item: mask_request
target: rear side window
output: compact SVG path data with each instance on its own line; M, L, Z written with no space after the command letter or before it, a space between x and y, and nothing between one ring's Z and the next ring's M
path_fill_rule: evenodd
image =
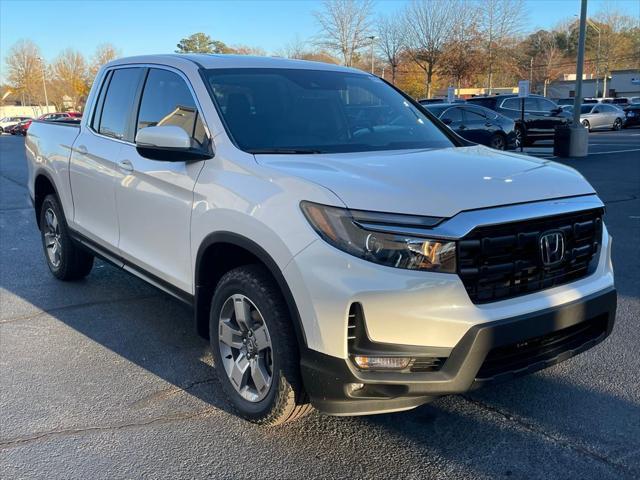
M184 80L176 73L161 69L150 69L143 93L137 123L137 130L152 126L174 125L183 128L195 142L197 146L202 146L205 142L206 135L192 94Z
M467 121L485 121L486 117L484 111L476 107L469 106L464 108L465 113Z
M130 127L131 123L131 119L134 111L134 101L136 97L143 69L139 68L122 68L114 71L106 93L103 106L98 130L100 134L122 140L133 141L133 133Z

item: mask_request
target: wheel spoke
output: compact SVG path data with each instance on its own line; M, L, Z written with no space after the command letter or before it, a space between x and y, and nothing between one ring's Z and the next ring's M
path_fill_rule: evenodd
M262 394L267 387L268 389L270 378L263 364L264 361L261 358L251 363L251 377L258 393Z
M242 332L238 330L233 328L227 323L221 321L219 325L219 338L221 342L228 346L232 348L239 349L243 346L242 339Z
M244 297L240 295L233 296L234 302L235 320L239 327L245 331L250 329L250 306L248 302L246 302Z
M234 363L231 371L229 377L232 382L239 389L243 388L246 384L246 376L249 365L249 361L244 354L240 354L236 359Z
M53 226L53 219L54 215L52 210L47 210L45 214L45 219L46 225L49 230L52 234L55 230Z
M258 351L261 351L267 348L271 348L271 343L268 332L265 326L262 325L256 329L254 329L253 334L256 345Z
M45 233L44 235L45 241L45 245L47 248L51 248L54 246L55 242L55 235L51 233Z

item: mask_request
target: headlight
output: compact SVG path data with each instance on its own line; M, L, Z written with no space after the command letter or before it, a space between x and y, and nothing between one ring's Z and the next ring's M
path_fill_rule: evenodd
M366 228L359 222L360 218L349 210L302 201L301 208L305 216L317 233L327 242L337 248L355 256L375 263L398 268L452 273L456 273L456 244L452 241L426 238L420 236L390 232L392 222L408 216L389 214L376 214L362 211L362 224L380 223L386 232ZM425 227L438 220L425 217L409 217L413 226ZM401 232L402 226L391 228Z

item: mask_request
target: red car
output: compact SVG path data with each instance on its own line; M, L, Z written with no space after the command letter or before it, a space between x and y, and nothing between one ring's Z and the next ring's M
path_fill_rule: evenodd
M78 112L53 112L51 113L44 114L38 117L38 120L42 120L46 121L57 120L61 118L81 118L82 114Z
M28 129L32 122L32 119L28 119L30 120L25 120L13 126L6 130L7 132L12 134L13 135L26 135L26 133Z

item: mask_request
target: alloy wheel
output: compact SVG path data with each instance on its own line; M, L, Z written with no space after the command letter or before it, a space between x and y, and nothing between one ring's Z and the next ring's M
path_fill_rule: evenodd
M613 125L613 130L620 130L622 126L622 121L618 118L616 118Z
M48 258L52 266L57 269L60 265L62 260L62 243L59 222L53 208L48 208L45 213L44 218L45 222L43 228L44 241Z
M236 294L229 297L224 303L220 313L218 331L218 339L222 362L230 382L243 399L252 402L258 402L266 397L270 389L273 377L273 352L271 338L266 324L262 315L253 302L246 295Z
M523 132L521 128L517 127L514 129L515 137L515 147L519 148L522 144L523 140Z
M505 148L505 141L501 134L500 136L498 133L498 135L494 135L494 137L492 137L490 147L499 150L504 150Z

